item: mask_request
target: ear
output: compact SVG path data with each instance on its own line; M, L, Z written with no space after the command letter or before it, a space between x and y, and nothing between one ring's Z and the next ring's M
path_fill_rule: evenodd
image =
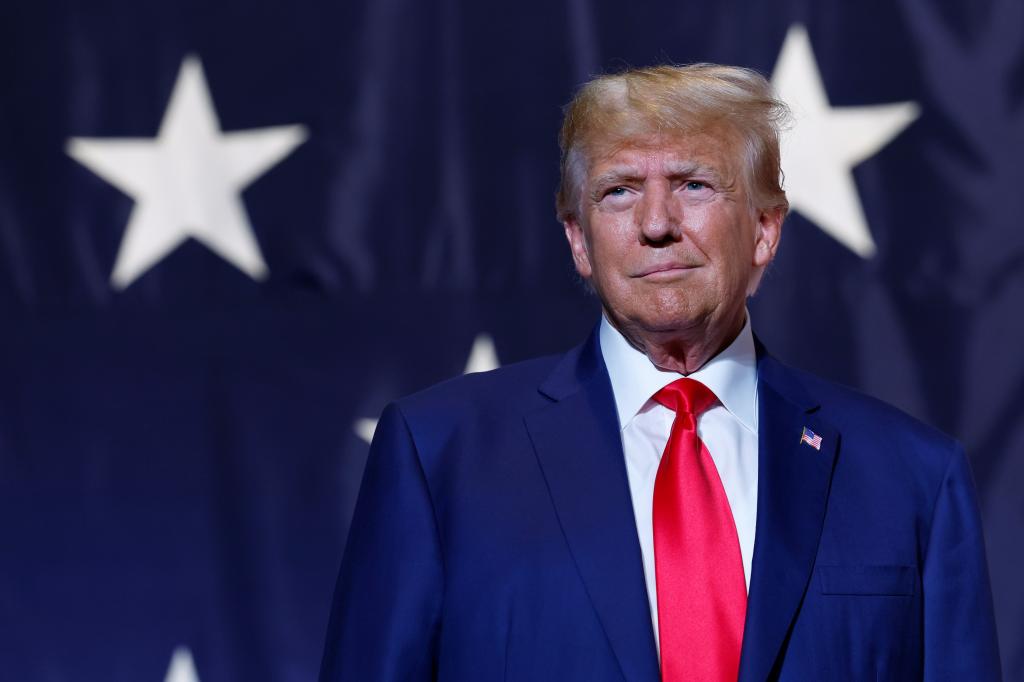
M774 259L780 242L782 227L785 216L785 210L782 206L758 210L755 238L755 246L752 264L755 268L764 268Z
M575 266L579 275L585 279L589 279L592 274L592 269L589 257L588 247L583 227L576 216L569 216L563 223L566 238L569 244Z

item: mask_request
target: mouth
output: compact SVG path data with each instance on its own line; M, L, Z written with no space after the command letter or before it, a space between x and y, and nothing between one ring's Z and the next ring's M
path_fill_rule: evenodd
M685 274L697 268L697 266L677 263L669 263L655 266L650 266L642 270L634 276L636 278L654 280L675 278Z

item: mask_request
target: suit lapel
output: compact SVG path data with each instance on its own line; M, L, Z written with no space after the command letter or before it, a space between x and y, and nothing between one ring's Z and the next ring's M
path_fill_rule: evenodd
M631 682L654 682L660 678L639 546L612 391L595 331L584 345L569 355L539 389L554 402L526 417L526 423L571 553L625 678Z
M772 673L808 586L822 529L840 433L814 414L818 406L799 384L792 372L759 350L759 469L756 535L739 678L741 682L758 682L768 679ZM820 451L800 441L804 427L821 436Z

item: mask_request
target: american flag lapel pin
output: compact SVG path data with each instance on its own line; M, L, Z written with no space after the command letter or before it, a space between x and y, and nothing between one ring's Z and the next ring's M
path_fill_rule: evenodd
M806 427L803 427L800 443L802 444L806 444L812 447L816 450L820 450L822 440L821 436L815 433Z

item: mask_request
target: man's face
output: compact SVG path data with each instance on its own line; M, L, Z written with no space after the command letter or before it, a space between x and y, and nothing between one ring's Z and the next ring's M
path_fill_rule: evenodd
M743 176L743 158L738 145L726 137L700 134L681 139L649 139L591 161L583 182L579 214L564 223L578 273L591 282L612 322L625 334L690 335L713 328L737 328L742 321L746 297L755 288L761 272L774 256L781 230L783 211L754 209Z

